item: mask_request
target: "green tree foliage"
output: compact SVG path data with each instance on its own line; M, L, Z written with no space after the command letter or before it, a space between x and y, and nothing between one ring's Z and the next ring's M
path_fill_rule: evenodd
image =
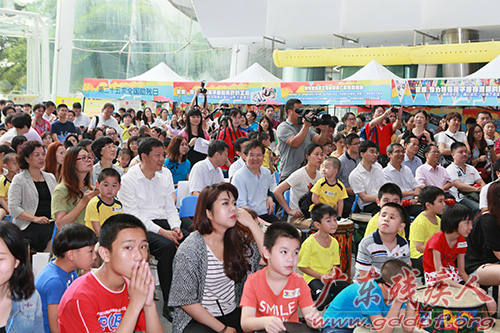
M26 85L26 39L22 38L17 38L2 36L0 36L0 92L5 94L13 90L23 90Z

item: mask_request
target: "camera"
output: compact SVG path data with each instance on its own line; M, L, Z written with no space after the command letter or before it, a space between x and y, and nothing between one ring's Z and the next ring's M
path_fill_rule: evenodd
M322 108L296 108L295 111L299 115L298 120L299 125L303 125L303 119L308 122L313 126L325 125L329 125L331 123L332 119L331 115L322 112L326 111ZM306 116L310 113L312 113L311 117Z
M201 80L201 87L200 91L202 94L206 94L207 93L207 89L205 88L206 82L204 79L202 82Z

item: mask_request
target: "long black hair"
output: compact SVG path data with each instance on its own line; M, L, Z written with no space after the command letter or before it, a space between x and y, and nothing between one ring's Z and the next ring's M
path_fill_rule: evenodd
M28 256L22 233L20 229L14 224L6 222L0 222L0 237L6 245L8 249L15 259L19 260L19 264L14 270L9 282L10 290L12 294L12 298L15 300L27 299L31 297L35 291L34 276L31 268L28 262L27 256Z
M270 137L270 141L272 142L276 142L276 138L275 138L273 130L271 121L270 120L267 116L263 115L259 121L258 130L258 132L263 132L263 130L260 124L263 120L265 120L267 121L269 125L268 129L268 133Z

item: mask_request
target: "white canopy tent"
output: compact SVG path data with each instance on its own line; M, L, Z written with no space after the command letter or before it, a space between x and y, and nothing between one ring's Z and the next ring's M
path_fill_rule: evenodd
M478 79L482 78L485 79L492 78L496 78L500 77L500 55L499 55L490 62L483 67L477 71L465 77L465 78L470 79Z
M257 63L255 63L249 67L245 70L239 74L224 80L218 82L251 83L282 82L282 80L278 78L269 72Z
M127 79L128 80L151 81L174 82L188 82L188 81L176 73L169 67L163 62L160 62L159 64L147 71L140 75Z
M366 65L355 73L349 77L342 79L345 80L374 80L395 79L401 79L400 77L394 74L382 65L375 60L372 60Z

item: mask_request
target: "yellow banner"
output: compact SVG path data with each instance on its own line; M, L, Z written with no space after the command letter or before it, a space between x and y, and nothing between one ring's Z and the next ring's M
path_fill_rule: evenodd
M421 46L409 46L366 48L323 49L315 50L286 50L288 51L274 50L273 57L274 62L277 67L320 67L343 66L364 66L374 59L382 65L429 64L462 63L474 63L489 62L500 54L500 42L473 42L475 43L453 44L425 45Z

